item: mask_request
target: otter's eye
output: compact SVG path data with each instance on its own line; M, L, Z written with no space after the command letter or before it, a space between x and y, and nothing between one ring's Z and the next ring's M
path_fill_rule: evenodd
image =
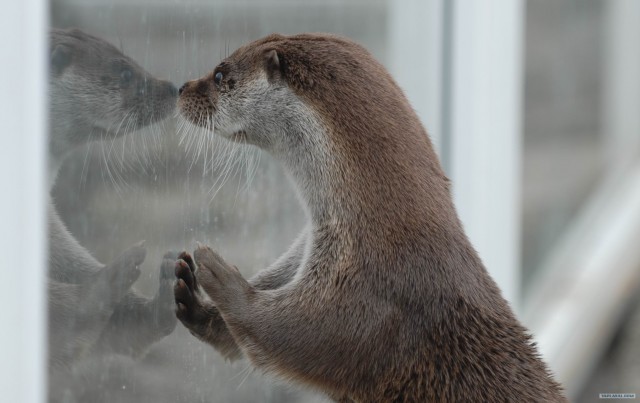
M125 69L121 71L120 76L120 86L124 88L128 86L130 83L132 79L132 74L131 70L127 69Z
M223 76L222 72L217 72L214 77L214 81L216 85L220 85L220 84L222 80Z

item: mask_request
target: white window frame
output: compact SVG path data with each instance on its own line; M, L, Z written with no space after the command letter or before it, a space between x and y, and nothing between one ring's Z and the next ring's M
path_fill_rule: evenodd
M3 187L3 196L0 202L0 242L4 249L3 267L4 285L0 294L0 320L3 330L0 334L0 395L5 402L44 402L46 394L45 372L46 368L45 338L46 330L45 276L47 268L45 263L46 237L45 210L47 194L44 177L46 156L45 150L46 112L46 54L47 4L42 0L22 0L3 3L0 19L0 41L4 58L0 80L0 125L2 132L0 139L0 182Z
M451 26L452 33L451 90L449 110L450 171L453 183L454 200L467 234L489 271L500 287L505 298L519 311L520 297L520 202L522 117L522 79L524 4L522 0L453 1Z

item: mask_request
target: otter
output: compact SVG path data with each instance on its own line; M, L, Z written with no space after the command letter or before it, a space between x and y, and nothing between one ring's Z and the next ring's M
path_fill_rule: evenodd
M248 281L212 249L200 245L192 256L184 251L176 263L175 301L177 318L196 336L231 358L245 355L256 367L319 390L339 402L424 402L517 401L566 402L561 386L553 378L525 328L520 324L467 238L454 208L449 185L426 131L396 82L365 48L347 39L327 34L273 35L239 48L205 77L184 83L177 103L182 116L194 125L214 128L214 133L229 140L249 143L266 151L283 163L296 186L310 218L308 227L283 257Z
M145 249L141 243L133 246L108 265L98 262L69 232L57 213L51 200L48 213L49 251L48 297L49 303L49 365L51 370L72 365L75 361L89 353L110 352L139 355L150 345L172 332L177 321L173 312L173 265L176 255L165 255L160 272L160 286L154 299L143 298L130 289L140 274L139 266L145 258ZM71 152L87 142L114 138L124 135L126 126L131 131L139 129L165 117L175 109L177 90L172 83L156 79L108 42L77 29L51 29L50 34L49 114L49 189L53 187L60 167Z

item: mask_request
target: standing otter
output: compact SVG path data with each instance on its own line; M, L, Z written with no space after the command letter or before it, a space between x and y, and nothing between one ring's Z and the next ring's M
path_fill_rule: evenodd
M144 259L146 251L141 244L132 247L107 266L100 263L70 234L51 203L49 210L49 360L51 368L68 365L85 353L97 350L139 355L147 346L172 332L176 322L173 312L172 290L173 260L167 256L161 269L159 290L154 299L148 300L129 290L141 272L137 269ZM66 157L76 148L88 142L104 139L113 139L129 131L136 130L163 118L174 110L178 90L169 82L156 79L109 43L76 29L68 30L53 29L50 33L49 121L49 187L53 187L59 169Z
M177 316L192 333L232 358L243 353L258 367L321 390L340 402L374 402L565 401L559 384L555 383L524 328L517 320L464 233L453 204L448 183L423 126L403 94L386 70L361 46L336 36L305 34L287 37L275 34L241 47L204 78L186 83L180 90L179 107L183 116L196 125L215 128L216 134L233 141L241 140L264 149L282 161L296 184L310 217L310 227L278 262L249 281L208 247L198 247L193 257L184 252L176 263L175 299Z

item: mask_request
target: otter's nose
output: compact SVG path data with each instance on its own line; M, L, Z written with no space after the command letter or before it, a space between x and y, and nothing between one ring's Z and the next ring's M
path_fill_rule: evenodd
M178 95L181 95L185 89L187 87L188 83L184 83L179 89L178 91Z

